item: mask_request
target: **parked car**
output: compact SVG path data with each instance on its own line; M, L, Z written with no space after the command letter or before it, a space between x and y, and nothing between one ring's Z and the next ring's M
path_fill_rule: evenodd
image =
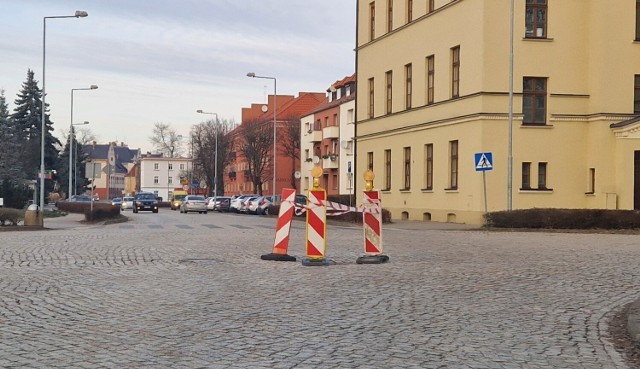
M90 202L92 201L90 196L82 195L73 195L66 201L73 202Z
M250 198L246 201L247 205L246 208L246 212L250 214L257 214L257 212L258 206L260 202L264 197L265 196L257 196L259 197L254 197Z
M230 211L230 207L231 197L218 196L215 200L214 209L212 210L222 212L226 212Z
M248 210L250 202L256 199L259 196L251 196L249 197L244 198L246 199L241 200L240 206L238 210L239 212L244 213L248 213Z
M158 213L159 205L158 207L158 202L154 193L146 192L140 192L135 195L133 201L133 213L137 213L145 210L151 211L154 213Z
M207 210L211 210L211 211L215 210L216 197L207 197L205 201L207 202Z
M180 209L180 213L196 212L207 214L207 202L203 196L193 195L187 195L183 200Z
M133 209L133 203L134 197L124 197L121 204L121 210L132 209Z
M307 196L302 194L296 194L294 202L302 205L306 205L308 201Z
M274 198L271 196L264 196L260 199L256 209L256 214L261 215L269 215L269 208L273 203L272 199Z
M244 201L248 198L254 196L258 196L255 194L251 194L247 195L238 195L236 198L232 197L230 204L230 210L232 211L239 212L243 201Z
M122 198L113 198L111 201L111 205L114 206L121 206L122 202Z

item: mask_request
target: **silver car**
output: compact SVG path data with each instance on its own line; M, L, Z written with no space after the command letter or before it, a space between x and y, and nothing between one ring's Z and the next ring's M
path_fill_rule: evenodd
M133 209L133 203L134 197L124 197L122 200L121 206L121 210L132 209Z
M207 207L207 202L203 196L191 195L186 195L180 207L180 213L197 212L206 214L208 210Z

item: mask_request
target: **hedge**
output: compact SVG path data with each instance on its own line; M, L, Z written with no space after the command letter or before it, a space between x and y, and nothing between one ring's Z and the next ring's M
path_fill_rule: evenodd
M578 209L558 209L534 208L529 209L495 212L488 213L484 215L486 227L505 228L557 229L636 229L640 228L640 212L633 210Z
M85 214L85 221L100 221L109 219L118 218L120 214L120 206L114 206L109 203L93 202L93 214L91 214L91 202L67 202L63 201L56 203L59 210L68 211L66 212Z
M18 209L2 207L0 209L0 226L7 226L11 225L13 226L17 226L19 222L23 221L25 216L25 209Z

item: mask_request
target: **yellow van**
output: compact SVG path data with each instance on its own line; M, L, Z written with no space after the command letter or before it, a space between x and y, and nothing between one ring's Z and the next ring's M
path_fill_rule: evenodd
M180 208L182 203L182 202L187 195L188 193L185 191L174 191L170 201L170 206L171 210L176 210Z

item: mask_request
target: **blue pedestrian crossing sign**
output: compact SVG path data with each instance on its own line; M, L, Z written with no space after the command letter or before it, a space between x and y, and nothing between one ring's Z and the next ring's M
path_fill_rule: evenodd
M484 153L475 153L475 167L476 171L486 171L494 169L493 168L492 152L486 152Z

